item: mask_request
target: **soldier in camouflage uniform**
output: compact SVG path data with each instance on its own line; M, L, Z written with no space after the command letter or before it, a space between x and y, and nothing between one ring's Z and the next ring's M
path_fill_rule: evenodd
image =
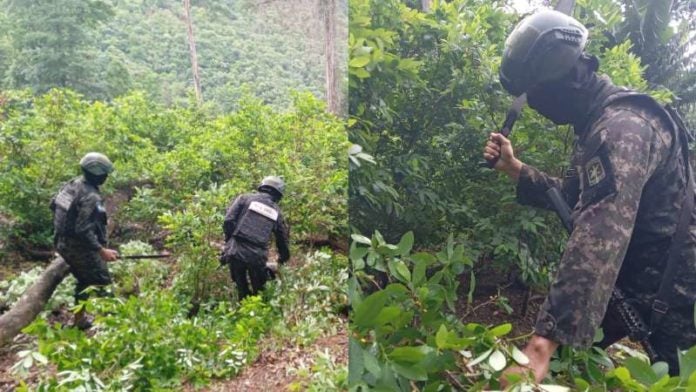
M266 265L267 261L269 242L274 234L279 255L278 263L283 264L290 258L288 243L289 239L289 234L280 209L277 204L283 196L284 186L283 180L275 176L270 176L264 178L258 189L258 193L244 194L236 197L227 210L223 226L225 238L225 246L221 261L228 264L232 278L236 284L240 300L250 295L256 295L264 286L268 278ZM251 291L249 287L249 280L251 284Z
M614 86L607 77L597 75L598 59L583 53L588 31L573 18L554 11L542 11L524 19L511 34L507 41L500 72L502 85L513 95L527 93L528 105L555 123L573 125L576 137L570 168L563 179L554 178L516 159L509 140L500 134L492 133L484 151L484 157L489 160L499 159L495 167L517 182L517 199L522 204L552 209L545 193L550 186L559 188L572 209L574 227L559 265L558 272L537 318L534 335L525 350L530 359L530 367L539 382L547 373L551 356L559 344L586 347L591 345L597 327L603 327L604 339L599 345L605 347L627 335L627 331L617 315L606 311L614 285L625 292L645 320L650 320L652 305L661 282L671 242L682 214L690 214L689 231L677 250L677 272L670 298L668 311L649 337L658 359L668 362L671 374L678 374L677 349L684 350L696 344L693 308L696 300L696 230L693 213L682 208L687 196L693 198L693 189L687 187L688 162L684 160L685 136L667 112L650 97Z
M70 267L70 271L76 279L75 298L76 304L87 299L88 295L84 290L93 285L98 295L105 295L104 287L112 282L106 263L118 259L118 253L114 250L106 248L107 238L106 228L107 217L102 198L99 193L99 187L113 170L113 164L102 154L93 152L85 155L80 162L83 175L66 183L52 200L51 207L54 213L54 244L56 249ZM75 315L74 325L82 329L88 328L91 324L90 317L82 310Z

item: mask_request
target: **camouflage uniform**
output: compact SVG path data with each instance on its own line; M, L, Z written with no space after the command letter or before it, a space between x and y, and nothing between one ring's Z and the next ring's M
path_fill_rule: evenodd
M612 290L615 285L636 301L645 321L650 320L650 307L661 282L671 239L677 227L685 194L686 183L685 166L677 133L662 108L648 99L612 85L606 78L602 78L585 124L575 126L576 140L569 170L564 179L553 178L530 166L523 165L516 190L519 203L545 208L552 208L544 193L551 186L560 188L573 211L574 228L560 263L558 273L537 319L535 333L559 343L585 347L591 345L595 331L600 325L604 328L605 338L601 345L606 346L627 335L615 314L605 315ZM670 303L670 310L649 339L661 359L667 361L673 374L678 368L676 349L686 349L696 344L693 309L696 298L696 230L693 212L687 242L679 250L679 264Z
M250 194L239 195L228 208L223 225L226 243L222 259L229 263L231 275L237 286L240 300L250 294L255 295L262 289L267 279L266 272L266 265L268 254L268 246L270 239L270 231L262 241L264 243L254 243L237 234L241 224L245 224L242 219L252 202L257 202L270 207L278 213L277 218L271 225L271 230L275 237L279 255L279 260L281 264L287 261L290 256L288 244L289 240L289 233L280 209L269 194L261 192ZM250 291L247 279L248 272L252 287Z
M55 233L54 243L58 252L70 267L71 272L77 281L75 292L76 302L87 298L88 294L83 292L88 286L97 286L97 294L106 295L102 287L111 283L111 278L106 263L99 254L99 250L108 243L106 231L107 217L105 208L97 187L85 181L84 177L79 177L72 180L64 186L52 202L52 209L56 211L56 199L63 192L69 190L76 195L71 204L70 210L65 218L61 221L56 213L54 224Z

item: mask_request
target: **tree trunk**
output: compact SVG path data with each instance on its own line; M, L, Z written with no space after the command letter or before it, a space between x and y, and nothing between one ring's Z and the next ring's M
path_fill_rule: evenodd
M184 8L185 21L187 28L187 33L189 48L191 63L194 87L195 91L196 99L199 104L202 102L202 95L199 72L195 39L193 29L193 24L191 14L191 7L190 0L183 0Z
M431 4L432 0L421 0L422 10L424 12L429 12L431 7Z
M324 25L325 70L326 88L326 97L328 112L338 115L340 111L340 100L338 79L336 73L337 69L336 36L336 20L337 16L336 9L336 0L320 0L323 5L323 12L322 14Z
M14 306L0 317L0 346L1 346L12 340L25 326L29 325L42 310L58 285L65 277L69 271L69 267L61 257L56 257L49 265L34 284L26 290L26 291Z

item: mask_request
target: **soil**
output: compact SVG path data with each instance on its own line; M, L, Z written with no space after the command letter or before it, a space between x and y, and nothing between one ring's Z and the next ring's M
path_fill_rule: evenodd
M291 371L300 367L309 368L318 352L328 351L336 361L337 365L348 366L348 341L345 323L343 324L337 334L320 338L312 345L308 347L300 347L286 346L279 349L268 348L263 350L255 362L247 367L235 378L214 383L204 390L212 392L234 391L257 392L265 392L288 391L291 384L303 382ZM191 392L194 389L186 389Z
M510 275L502 273L483 263L483 267L475 271L476 283L472 303L468 304L469 278L468 274L463 274L460 283L458 295L459 300L456 306L457 313L462 321L466 323L476 323L488 326L494 326L506 323L512 323L514 329L507 337L518 337L532 333L538 311L545 297L543 293L535 291L512 279ZM501 303L505 302L513 309L510 314Z

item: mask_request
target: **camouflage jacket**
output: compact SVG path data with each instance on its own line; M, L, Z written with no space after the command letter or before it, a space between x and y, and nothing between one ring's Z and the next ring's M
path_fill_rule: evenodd
M273 226L272 230L274 234L279 255L279 262L283 263L290 258L289 245L289 231L284 221L283 215L279 207L273 201L270 194L260 192L258 193L244 194L237 197L229 206L226 213L223 225L223 229L225 237L225 242L224 257L228 260L232 259L241 260L250 263L265 264L268 252L268 243L264 246L260 246L247 241L234 235L240 223L242 216L251 203L255 201L259 202L265 205L271 206L278 211L278 216Z
M648 99L634 99L637 94L615 87L606 81L598 95L598 103L592 111L585 127L575 129L576 139L570 167L564 179L554 178L526 164L522 169L517 187L517 196L520 203L545 208L552 208L544 193L551 185L560 188L573 211L574 229L569 238L554 281L537 319L535 332L559 343L582 347L589 346L605 314L613 287L618 286L648 309L659 287L671 239L676 229L685 195L686 182L685 167L677 131L662 108ZM691 306L696 298L696 229L692 212L690 235L680 250L679 265L670 307Z
M54 212L54 228L55 236L54 241L57 247L69 246L96 251L107 244L107 214L102 198L97 187L86 182L83 177L78 177L65 184L52 200L51 207ZM65 190L75 195L69 205L67 215L62 219L58 219L56 201Z

